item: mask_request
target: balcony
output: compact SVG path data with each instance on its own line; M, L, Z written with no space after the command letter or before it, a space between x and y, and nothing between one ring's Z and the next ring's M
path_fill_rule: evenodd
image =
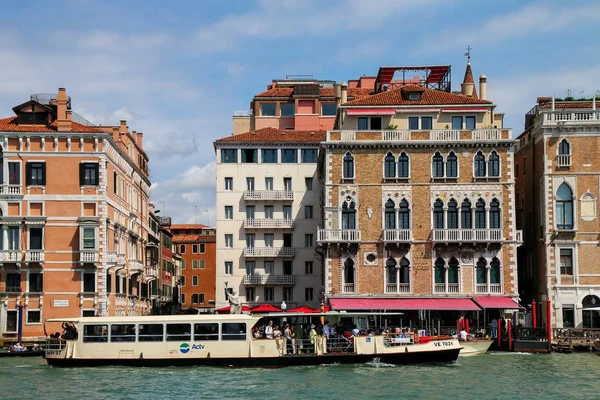
M294 201L294 194L292 190L246 190L243 194L244 200L255 201L259 201L263 200L270 201L278 201L276 200L285 201Z
M355 291L355 285L352 283L344 283L343 286L343 293L354 293Z
M146 266L144 270L144 275L147 277L158 277L158 269L156 265L146 265Z
M136 272L142 272L144 269L143 263L139 260L129 260L127 263L127 265L129 272L133 273Z
M21 251L19 250L0 250L0 262L20 262L21 260Z
M481 284L479 282L476 286L476 293L481 294L485 294L489 293L494 294L498 294L502 293L500 284L498 283L489 284L485 283Z
M600 120L600 111L596 110L572 112L567 112L563 110L557 111L547 111L543 110L543 124L548 125L574 125L590 123L594 124L598 124Z
M94 250L95 251L90 251L84 250L86 251L80 251L80 263L97 263L98 261L98 252Z
M319 229L317 242L322 243L359 243L361 240L361 231L357 229Z
M556 167L559 168L567 168L571 166L571 155L557 155L556 158Z
M388 293L410 293L410 284L408 283L398 283L400 284L394 283L387 283L385 288L385 292Z
M282 275L260 274L251 274L249 275L245 275L243 281L244 285L294 285L295 281L294 275Z
M468 140L483 141L511 140L511 135L510 130L506 129L438 129L428 130L424 129L422 130L366 130L362 131L348 130L328 131L327 137L327 141L340 141L344 142L361 141L370 141L403 142L413 140L425 141L424 140L443 142L452 142Z
M267 219L246 219L244 222L244 228L247 229L292 229L294 225L294 220L290 218L276 219Z
M383 229L383 241L387 243L406 243L411 241L411 229Z
M19 286L6 286L3 292L6 293L21 293L22 291L21 287Z
M436 283L434 287L434 293L456 294L460 293L459 292L459 284L457 283L447 283L449 284L441 283L442 284Z
M244 257L258 257L256 258L265 257L282 257L289 258L294 257L294 248L290 247L264 247L260 248L256 247L245 247L244 250Z
M22 193L22 188L20 184L0 184L0 194L7 195L21 195Z
M432 241L437 242L499 242L503 241L502 233L502 229L433 229Z
M25 252L25 262L28 263L43 263L44 261L44 250L28 250L26 251Z

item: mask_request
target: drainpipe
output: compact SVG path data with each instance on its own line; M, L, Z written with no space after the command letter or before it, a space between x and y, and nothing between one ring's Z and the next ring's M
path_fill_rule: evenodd
M22 341L23 327L23 305L19 304L18 307L18 333L18 343L21 343Z

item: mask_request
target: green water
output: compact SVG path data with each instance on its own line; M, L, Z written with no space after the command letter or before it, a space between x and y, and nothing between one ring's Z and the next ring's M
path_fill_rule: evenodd
M344 399L517 399L600 399L600 357L594 354L547 355L504 353L490 353L483 356L460 358L456 364L448 365L406 366L368 365L340 365L270 369L168 368L159 369L114 367L81 369L49 368L42 359L0 359L0 399L63 399L244 399L248 398L285 400L311 398L319 400Z

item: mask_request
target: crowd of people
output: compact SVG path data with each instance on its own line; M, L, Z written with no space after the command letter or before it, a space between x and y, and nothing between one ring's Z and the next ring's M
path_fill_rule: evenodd
M41 347L36 343L34 343L29 349L25 344L17 343L8 347L8 351L11 352L37 351L42 350L44 349Z

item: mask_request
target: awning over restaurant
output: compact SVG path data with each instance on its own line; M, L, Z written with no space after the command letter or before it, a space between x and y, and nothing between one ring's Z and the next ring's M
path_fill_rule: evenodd
M395 110L393 109L348 109L347 112L348 115L393 115L395 114Z
M512 298L505 296L492 296L488 297L474 297L473 300L484 309L518 309L520 308L519 304L515 302Z
M477 311L481 309L469 298L406 298L402 299L394 298L329 298L332 309L337 310L432 310L455 311Z

